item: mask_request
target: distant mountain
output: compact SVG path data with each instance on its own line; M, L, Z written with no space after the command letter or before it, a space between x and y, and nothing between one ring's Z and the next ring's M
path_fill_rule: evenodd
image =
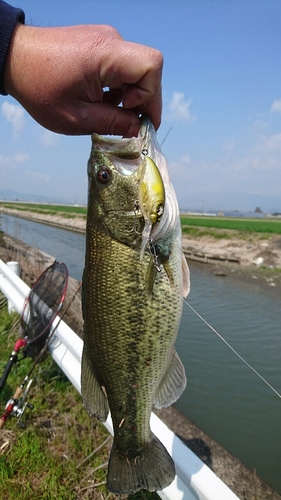
M183 196L179 193L178 197L179 205L181 210L189 210L201 212L236 211L246 212L250 211L253 212L258 206L265 213L281 212L281 196L280 198L276 196L256 195L247 193L235 192L215 192L211 193L207 192L201 192L190 196L187 194Z
M28 193L22 193L9 189L0 189L0 201L16 201L31 202L59 204L73 204L73 200L68 200L61 197L57 197L45 196Z

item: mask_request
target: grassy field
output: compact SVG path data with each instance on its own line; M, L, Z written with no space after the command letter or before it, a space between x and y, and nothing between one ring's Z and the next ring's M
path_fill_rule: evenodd
M221 233L222 230L233 231L245 233L261 233L270 235L275 234L281 234L281 218L271 218L257 219L253 218L225 217L191 216L181 215L181 222L184 233L196 236L212 234L207 231L213 230L212 235L219 238L228 236L226 233ZM0 203L0 212L1 206L6 208L15 209L22 211L27 211L39 214L58 215L68 218L81 217L86 218L87 214L87 207L70 205L57 205L28 203L12 202L1 202ZM196 230L190 228L204 228L205 232ZM220 231L215 234L214 230Z
M281 234L281 219L276 218L276 219L269 218L261 219L257 219L217 217L203 217L195 216L189 217L185 216L181 216L181 223L183 227L190 226L209 228L233 230L238 231L261 233Z
M2 206L9 209L14 209L22 211L27 211L40 214L57 215L61 215L67 217L73 217L82 216L86 217L87 211L87 207L70 205L59 205L43 204L12 202L5 202L1 201L0 204L0 211Z
M118 498L114 495L109 494L105 486L107 463L112 440L104 426L96 420L89 417L82 404L81 397L67 379L49 355L48 358L36 368L29 401L34 405L34 409L26 411L26 429L19 428L16 417L10 417L0 431L0 500L71 500L112 500ZM5 298L0 293L0 350L1 354L0 377L18 336L18 315L8 315ZM20 384L32 365L32 360L27 358L17 364L17 369L13 369L0 396L0 414L3 414L6 403ZM145 499L160 499L156 493L143 492L127 497L117 497L121 499L128 498L132 500ZM80 465L91 454L90 458Z

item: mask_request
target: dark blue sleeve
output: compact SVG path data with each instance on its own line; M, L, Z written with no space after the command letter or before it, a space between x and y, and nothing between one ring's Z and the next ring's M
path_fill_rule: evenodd
M3 79L4 79L4 73L6 60L9 49L10 44L14 29L18 21L24 23L24 13L21 9L12 7L4 1L0 0L0 94L7 95L6 91L5 91Z

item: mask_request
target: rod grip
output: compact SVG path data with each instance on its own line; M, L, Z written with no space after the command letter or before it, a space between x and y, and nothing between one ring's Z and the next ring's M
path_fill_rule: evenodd
M20 398L22 394L23 390L21 387L18 387L15 392L13 396L13 399L16 400Z
M15 351L13 351L10 356L10 358L5 368L1 378L0 381L0 394L4 387L7 379L10 373L13 366L17 361L17 352Z

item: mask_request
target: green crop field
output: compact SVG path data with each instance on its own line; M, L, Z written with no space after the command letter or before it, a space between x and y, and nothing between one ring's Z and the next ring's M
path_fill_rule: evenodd
M46 214L55 215L59 213L61 215L65 215L66 217L78 215L82 215L86 216L87 212L87 207L82 206L66 205L39 204L31 203L9 202L5 202L1 201L0 204L0 211L1 207L23 211L28 211L38 213L42 213Z
M235 231L274 234L281 234L281 218L266 218L262 219L254 218L243 218L235 217L231 218L227 217L189 216L183 215L181 217L181 222L183 229L189 227L189 228L193 227L223 230L231 230ZM87 212L87 207L83 206L67 205L37 204L35 203L9 202L2 201L0 204L0 212L2 207L12 209L16 209L22 211L26 211L51 215L59 215L67 218L80 217L86 218Z
M281 219L273 219L269 218L261 219L232 218L217 217L213 217L181 216L181 223L183 227L188 226L192 226L208 228L223 229L250 232L262 233L281 234Z

